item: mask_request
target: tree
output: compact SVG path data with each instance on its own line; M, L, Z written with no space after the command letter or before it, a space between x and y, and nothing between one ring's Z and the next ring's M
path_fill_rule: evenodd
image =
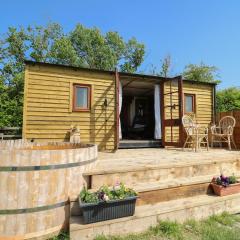
M172 64L171 57L172 56L168 55L162 60L161 72L160 70L160 76L165 77L169 77L171 69Z
M80 24L77 24L74 30L70 34L70 38L74 48L82 62L86 66L93 68L108 70L114 70L114 68L119 67L121 71L128 72L135 72L140 65L143 61L144 56L145 52L145 48L143 44L137 42L137 41L134 37L125 43L123 39L117 32L107 32L104 36L98 28L89 29Z
M163 77L170 77L170 75L172 64L171 56L170 55L166 55L161 61L161 66L160 70L157 70L157 67L153 65L151 65L150 70L150 74Z
M134 38L131 38L125 45L125 49L123 53L123 57L124 63L120 65L121 70L125 72L134 72L137 70L138 66L140 66L144 59L143 58L145 53L145 49L143 44L136 42L138 41Z
M219 112L223 112L235 110L240 110L240 88L235 87L231 87L226 89L218 91L216 95L216 101L217 111Z
M16 28L9 28L8 32L5 39L1 40L0 51L1 52L0 59L0 127L9 125L16 126L20 126L22 122L23 88L23 72L24 68L23 63L25 56L25 52L28 51L28 47L24 44L27 39L24 29L17 30Z
M130 39L126 43L123 39L117 32L109 32L102 34L98 28L87 28L78 23L71 33L64 33L62 27L56 23L50 23L46 26L30 26L26 29L21 27L20 28L10 27L5 36L0 39L0 126L21 126L22 122L23 91L24 81L24 60L28 59L41 62L45 62L75 66L101 69L106 70L113 70L118 66L122 71L131 72L135 72L143 61L145 51L145 47L134 38Z
M62 27L59 24L55 23L50 23L45 27L41 26L37 26L33 27L29 26L26 33L27 34L27 38L29 41L29 45L28 42L27 42L30 53L29 56L25 52L25 57L29 57L33 60L41 62L42 61L52 62L51 51L52 53L52 48L56 41L64 40L63 36L64 36ZM63 44L65 43L64 41Z
M76 51L73 46L70 39L66 36L62 36L61 38L55 40L51 47L50 51L49 52L49 58L50 58L49 62L53 63L60 64L75 66L83 66L83 61L80 60L78 56Z
M182 74L185 79L203 82L215 83L219 83L221 82L218 78L218 69L214 66L210 66L203 64L205 63L200 63L200 65L194 64L190 64L186 66Z

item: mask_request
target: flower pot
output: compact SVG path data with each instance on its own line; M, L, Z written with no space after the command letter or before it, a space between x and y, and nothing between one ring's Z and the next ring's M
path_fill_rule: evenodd
M137 197L131 197L121 200L113 200L105 202L93 203L82 203L80 200L80 206L83 212L83 220L85 224L87 224L102 221L130 216L134 215L135 210L135 206Z
M226 187L224 187L224 186L213 183L211 183L211 185L213 189L215 194L219 196L224 196L233 194L240 193L240 183L231 184Z

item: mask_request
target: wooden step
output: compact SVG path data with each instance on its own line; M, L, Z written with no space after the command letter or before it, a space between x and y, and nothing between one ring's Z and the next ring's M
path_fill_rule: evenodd
M213 150L202 152L183 151L180 149L137 149L122 149L124 150L119 150L115 153L107 153L99 152L98 160L96 166L92 169L86 172L85 171L85 175L93 175L102 174L119 173L130 172L144 170L152 170L162 168L174 168L187 166L202 165L214 164L227 163L236 163L240 168L240 156L239 151Z
M152 191L161 190L172 188L176 188L178 187L195 185L200 184L210 183L213 177L212 175L208 175L204 176L197 176L190 178L185 178L173 179L166 181L159 181L147 183L137 183L137 184L130 187L134 188L137 192L148 192Z
M183 178L166 181L162 181L145 183L137 183L136 185L130 186L128 184L125 186L133 188L137 192L139 197L137 201L137 205L154 204L159 202L168 201L176 199L189 197L206 194L212 194L213 192L211 186L210 188L210 183L213 177L212 175L208 175L204 176L200 176L189 178ZM90 189L90 191L94 192L98 189ZM240 174L235 176L240 179Z
M81 216L72 216L70 220L70 235L72 240L80 239L83 240L91 240L95 237L102 234L107 235L121 235L131 233L138 233L147 230L151 226L157 225L160 220L169 220L182 222L188 219L202 219L214 214L219 214L225 211L232 213L240 213L240 194L228 195L230 196L219 197L212 195L203 195L168 201L155 204L151 204L139 206L136 207L135 215L130 217L123 218L90 224L84 225Z
M213 192L210 186L210 181L211 183L212 176L209 175L205 176L195 177L189 178L184 178L167 181L159 182L143 183L139 183L132 187L138 192L139 197L137 201L137 205L155 204L156 203L173 200L183 198L197 196L197 195L212 194Z
M119 149L123 149L140 148L157 148L162 147L162 141L160 140L121 140L119 143Z
M211 176L210 181L213 176L218 176L222 172L227 175L231 175L233 174L238 175L240 172L240 163L239 159L222 159L217 161L207 160L199 162L191 162L187 161L179 162L180 161L174 162L174 161L167 163L166 162L162 163L158 161L154 163L154 162L147 163L149 164L144 164L144 161L141 162L142 164L139 163L134 166L133 164L129 165L127 161L125 160L126 165L123 164L117 168L111 168L111 162L106 163L106 169L102 168L95 168L94 170L90 171L84 173L85 176L89 176L91 184L90 188L96 189L103 185L111 186L116 184L116 182L122 182L130 186L133 186L142 183L142 184L156 182L166 182L177 181L184 178L189 179L196 177Z

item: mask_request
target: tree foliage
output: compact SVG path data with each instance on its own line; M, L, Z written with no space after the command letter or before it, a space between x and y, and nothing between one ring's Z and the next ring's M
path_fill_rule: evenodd
M218 70L217 68L213 66L209 66L202 63L200 65L190 64L186 66L183 73L183 77L186 79L197 81L214 83L218 83L222 82L219 79L218 74ZM216 107L218 112L222 112L235 110L240 109L240 88L235 87L231 87L226 89L217 91L216 96Z
M160 73L159 75L163 77L170 77L170 73L172 65L172 60L170 55L167 55L162 61L162 63Z
M45 62L100 69L107 70L114 70L117 66L121 71L130 72L135 72L143 61L145 51L145 47L134 38L126 41L116 32L109 31L105 34L101 33L99 29L95 28L87 28L78 23L71 32L65 33L60 25L56 23L50 23L46 26L30 26L27 28L22 28L9 27L8 31L0 40L0 126L21 126L22 120L23 93L24 79L24 60L27 59L41 62Z
M185 79L203 82L216 83L220 83L221 81L219 80L218 73L218 69L214 66L209 66L203 63L198 64L200 65L194 64L190 64L186 66L182 74Z
M223 112L235 110L240 110L240 88L235 87L231 87L226 89L218 91L216 95L216 99L217 111L219 112Z
M151 64L150 69L149 73L152 75L163 77L170 77L172 68L172 60L171 55L166 55L161 61L161 65L159 70L156 66L152 65Z

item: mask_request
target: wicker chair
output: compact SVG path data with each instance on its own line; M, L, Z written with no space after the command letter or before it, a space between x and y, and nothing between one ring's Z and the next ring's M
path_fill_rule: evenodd
M192 149L196 151L200 148L201 148L201 144L203 144L207 146L207 150L209 150L208 132L208 128L204 127L202 127L198 124L196 122L195 118L188 115L184 115L182 118L182 123L184 128L187 135L187 137L184 144L183 149L185 148L187 144L192 146Z
M231 116L226 116L222 118L221 118L218 126L215 125L211 127L212 138L211 145L213 148L213 144L216 142L221 144L224 142L228 144L228 147L230 151L231 149L231 144L232 142L234 146L236 149L236 145L233 137L233 133L236 122L235 118Z

